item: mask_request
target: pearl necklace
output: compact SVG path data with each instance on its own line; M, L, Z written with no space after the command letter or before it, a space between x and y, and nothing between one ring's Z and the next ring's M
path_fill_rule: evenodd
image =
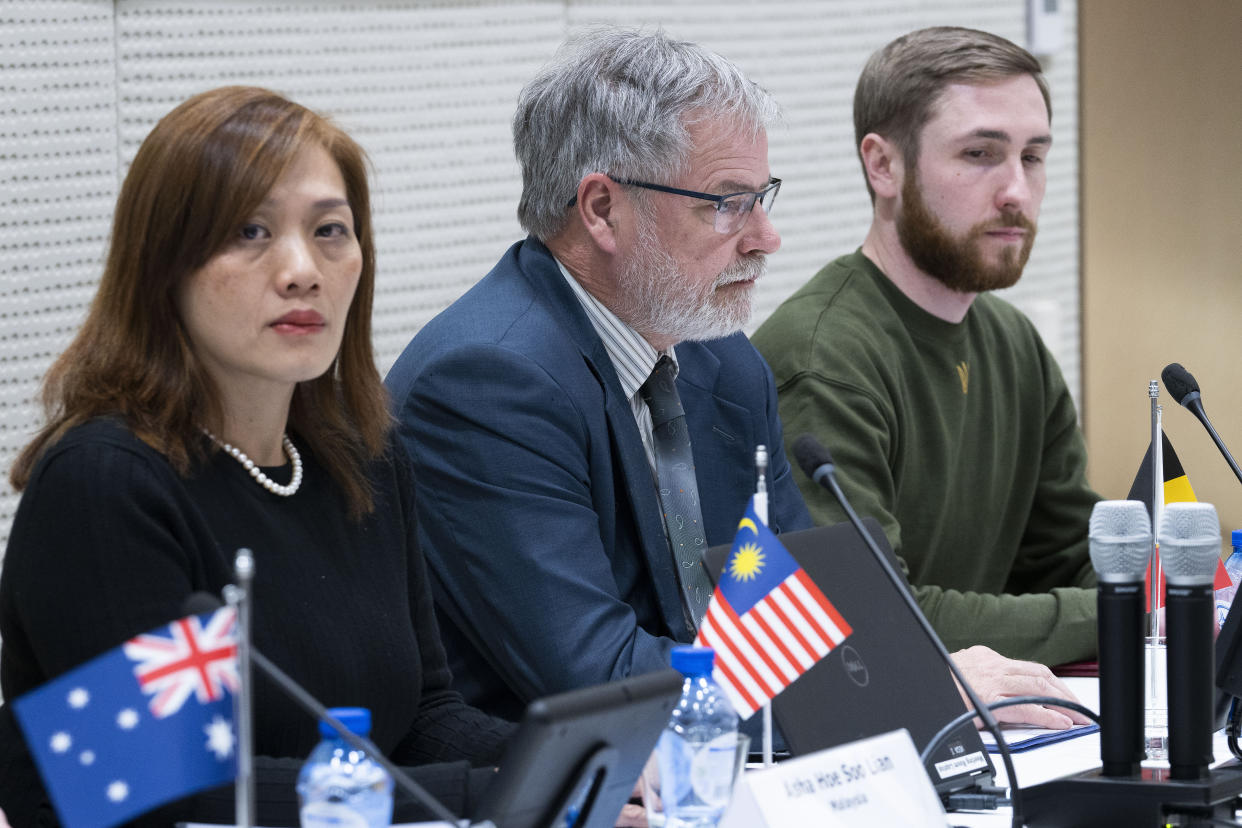
M287 434L282 436L282 448L292 463L293 469L292 477L288 485L281 485L269 478L252 459L238 448L222 441L205 428L202 428L203 433L224 451L238 461L258 484L273 494L284 497L292 496L300 487L303 475L302 461L299 453Z

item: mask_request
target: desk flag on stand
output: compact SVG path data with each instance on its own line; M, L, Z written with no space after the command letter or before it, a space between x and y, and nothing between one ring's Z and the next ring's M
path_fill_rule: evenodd
M184 618L137 637L56 678L13 702L15 715L61 821L68 828L105 828L131 819L159 805L209 787L233 781L236 765L232 694L238 689L234 610L226 606L212 613Z
M739 525L736 537L694 644L711 647L716 651L714 679L726 691L740 717L747 718L806 671L853 632L851 627L755 512L753 499Z
M1196 502L1197 498L1179 459L1166 435L1161 431L1163 478L1163 500L1165 504L1177 502ZM1142 501L1147 507L1149 516L1153 516L1151 469L1151 447L1150 444L1126 499ZM1213 590L1228 587L1230 580L1222 562L1218 561L1213 584ZM1151 574L1149 565L1145 578L1146 611L1150 612ZM1159 573L1159 600L1163 606L1165 587L1162 571ZM1153 536L1159 531L1159 527L1153 525Z

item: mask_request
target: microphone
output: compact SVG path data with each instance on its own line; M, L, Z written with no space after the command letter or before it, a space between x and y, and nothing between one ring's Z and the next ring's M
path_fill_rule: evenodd
M1203 425L1237 478L1242 482L1242 472L1208 418L1202 404L1199 385L1192 375L1179 363L1171 363L1164 368L1161 377L1169 394L1181 405L1190 410Z
M1145 505L1139 501L1101 501L1094 505L1089 522L1089 554L1099 582L1097 591L1101 774L1110 778L1138 775L1145 754L1143 738L1144 718L1143 676L1144 672L1143 630L1144 622L1144 579L1152 544L1151 524Z
M1176 780L1195 780L1207 778L1212 758L1212 733L1214 729L1215 671L1213 624L1213 579L1219 560L1221 538L1217 512L1211 504L1195 502L1179 502L1166 505L1160 521L1159 540L1166 582L1167 660L1170 776Z
M1162 370L1161 377L1169 394L1181 405L1188 407L1201 398L1200 388L1193 376L1179 363L1171 363Z
M861 522L836 480L834 463L830 453L812 434L804 433L793 442L792 449L795 460L804 473L814 482L829 489L868 548L907 605L936 650L947 665L980 718L994 738L999 749L1009 782L1013 826L1023 825L1020 791L1008 746L992 713L976 694L919 607L903 577L898 573Z
M1104 768L1082 772L1029 787L1023 792L1033 825L1165 825L1175 814L1191 822L1208 820L1225 824L1234 818L1234 802L1242 792L1242 776L1232 769L1210 769L1214 714L1212 581L1219 556L1219 525L1213 507L1200 503L1170 503L1165 508L1158 533L1167 585L1167 695L1169 715L1169 773L1147 768L1128 776L1109 776ZM1105 627L1109 622L1102 597L1110 582L1100 575L1099 636L1101 727L1101 756L1107 763L1106 744L1121 737L1109 731L1106 716L1117 718L1108 705L1125 704L1126 698L1104 690L1113 683L1106 666L1122 655L1109 652L1112 647L1124 648L1142 636L1127 633L1124 640L1105 641ZM1097 561L1098 537L1088 537L1096 573L1114 570ZM1093 510L1091 535L1096 533L1096 515Z
M795 461L808 477L818 485L831 488L829 481L835 474L835 464L828 449L824 446L811 434L805 433L796 439L792 446ZM862 533L869 537L869 532Z
M388 759L378 747L368 739L353 733L328 712L327 708L255 648L251 645L250 654L252 664L273 681L280 690L314 718L327 722L339 736L356 749L363 751L390 773L396 785L412 796L435 815L435 819L453 825L459 824L457 818L428 792ZM214 611L223 605L219 599L207 592L194 592L182 603L182 610L187 615L197 615ZM484 822L480 827L491 824Z

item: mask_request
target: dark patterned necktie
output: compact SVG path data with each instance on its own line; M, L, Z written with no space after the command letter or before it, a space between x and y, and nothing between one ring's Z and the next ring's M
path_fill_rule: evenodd
M713 593L701 558L706 542L685 413L675 386L674 366L670 358L662 356L639 392L650 410L653 424L653 441L659 493L669 543L673 553L685 604L696 631Z

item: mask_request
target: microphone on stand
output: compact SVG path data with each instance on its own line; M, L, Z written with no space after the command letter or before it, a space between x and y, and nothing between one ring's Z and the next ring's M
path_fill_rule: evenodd
M1196 822L1232 824L1235 800L1242 794L1242 774L1235 768L1210 768L1215 699L1212 583L1219 560L1219 523L1210 504L1176 502L1165 505L1158 532L1166 584L1167 678L1170 771L1145 767L1132 776L1109 775L1103 767L1038 784L1024 790L1030 826L1165 825L1174 815ZM1236 465L1202 413L1198 386L1181 365L1171 364L1161 375L1170 394L1200 417L1237 475ZM1112 645L1106 641L1103 593L1107 586L1101 576L1099 647L1102 715L1109 716L1106 665ZM1106 740L1112 739L1102 721L1102 760ZM1153 455L1160 443L1153 442ZM1226 648L1226 658L1234 652Z
M413 797L435 815L435 819L453 825L459 825L458 819L427 791L387 758L381 749L368 739L352 732L328 712L327 708L267 658L257 648L250 646L250 657L252 665L274 682L279 689L313 717L328 723L342 739L356 749L366 753L392 775L395 784ZM214 611L222 605L219 599L207 592L195 592L186 598L182 606L184 613L196 615ZM495 828L489 820L481 823L469 823L477 828Z
M806 433L795 439L792 449L797 464L812 481L829 489L885 573L905 602L935 648L948 667L984 724L995 739L1010 783L1010 795L1013 827L1018 828L1024 825L1022 814L1021 795L1008 746L992 713L976 694L919 607L905 581L879 548L842 491L835 477L835 466L830 453L813 435Z
M1146 507L1139 501L1102 501L1096 503L1091 513L1088 536L1090 557L1099 582L1097 591L1101 774L1110 778L1138 775L1145 754L1143 741L1144 709L1143 679L1144 669L1144 578L1152 547L1152 530Z
M1166 389L1179 404L1191 411L1206 429L1237 478L1242 482L1242 472L1208 418L1201 401L1201 394L1199 385L1193 376L1179 363L1171 363L1165 367L1161 374Z
M1166 581L1167 657L1170 774L1174 780L1196 780L1206 778L1212 759L1212 733L1214 729L1215 673L1213 618L1214 601L1213 580L1219 560L1221 538L1217 512L1210 503L1179 502L1166 505L1160 522L1159 539Z

